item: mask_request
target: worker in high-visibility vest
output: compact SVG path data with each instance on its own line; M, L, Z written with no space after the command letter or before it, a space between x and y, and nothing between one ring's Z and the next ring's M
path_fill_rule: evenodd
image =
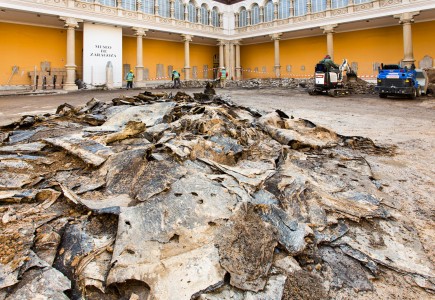
M173 70L172 75L173 84L173 88L180 88L181 86L180 78L180 74L175 70Z
M125 79L126 79L127 84L126 88L129 89L129 88L133 88L133 80L135 76L132 70L130 70L127 74Z
M221 88L225 88L226 86L226 79L228 78L229 74L225 68L226 67L222 67L220 73L219 71L218 77L220 80L220 82Z

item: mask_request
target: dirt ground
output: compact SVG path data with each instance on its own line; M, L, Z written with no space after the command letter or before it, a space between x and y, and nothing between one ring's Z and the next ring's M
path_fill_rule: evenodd
M241 89L216 89L217 94L230 95L232 100L238 104L255 108L262 111L270 111L279 109L294 117L307 119L317 124L331 129L342 135L358 135L370 138L379 145L397 145L396 155L391 157L367 155L365 158L369 163L376 178L383 186L383 190L394 198L393 203L386 203L395 213L394 217L403 220L417 231L421 243L429 259L435 264L435 177L435 97L421 97L415 100L395 98L381 99L374 95L352 95L348 97L336 98L325 96L310 96L302 89L284 89L272 88L247 90ZM55 95L23 96L0 96L0 125L27 114L37 114L45 112L53 113L57 106L66 102L75 105L82 105L94 97L102 101L108 101L121 95L132 96L144 90L91 91L81 91ZM395 272L389 271L383 279L375 282L376 292L365 295L361 293L354 295L358 298L370 298L375 295L385 299L430 299L430 295ZM187 93L199 92L203 89L183 89ZM337 299L341 298L338 293Z

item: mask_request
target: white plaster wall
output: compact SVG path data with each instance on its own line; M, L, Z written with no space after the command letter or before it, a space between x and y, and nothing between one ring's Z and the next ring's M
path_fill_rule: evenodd
M83 79L87 84L96 85L101 85L106 83L106 66L109 61L112 63L113 69L113 87L122 87L122 28L106 25L100 25L88 23L84 23L83 30Z

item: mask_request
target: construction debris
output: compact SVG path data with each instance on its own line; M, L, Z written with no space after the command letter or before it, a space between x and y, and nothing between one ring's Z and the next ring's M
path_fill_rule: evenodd
M92 98L83 108L64 104L52 115L26 117L0 129L0 299L242 299L324 299L338 291L345 295L374 291L373 278L381 278L386 268L406 275L427 292L435 292L435 274L416 233L400 221L385 203L391 203L391 197L383 192L364 155L395 156L395 147L382 147L363 137L341 135L307 120L290 118L283 110L267 113L235 104L229 97L217 95L209 84L205 91L194 95L145 92L133 97L120 97L107 104ZM296 88L299 84L296 80L282 81L287 87Z

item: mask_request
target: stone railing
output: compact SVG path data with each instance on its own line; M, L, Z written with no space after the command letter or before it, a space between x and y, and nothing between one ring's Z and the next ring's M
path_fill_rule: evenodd
M171 18L166 18L158 15L148 14L138 10L134 11L125 9L119 6L115 7L102 5L98 0L91 2L75 0L33 0L33 2L40 3L47 5L72 9L76 9L83 12L97 13L102 16L112 17L114 16L124 18L128 20L133 20L144 23L143 25L145 28L147 24L171 26L178 28L183 28L196 30L204 32L215 33L223 33L223 27L216 27L199 23L193 23L188 21Z
M243 27L235 28L235 33L243 33L256 31L262 29L266 29L275 27L279 27L286 24L295 24L309 21L322 19L333 18L340 16L346 15L350 15L354 13L359 13L365 11L375 10L379 8L383 8L397 5L402 4L403 0L375 0L359 4L353 4L353 1L349 1L349 5L345 7L335 8L328 8L324 11L307 13L307 14L300 16L292 16L288 18L284 19L276 19L270 22L266 22L258 23L254 25L250 25ZM405 0L408 1L418 1L416 0Z

